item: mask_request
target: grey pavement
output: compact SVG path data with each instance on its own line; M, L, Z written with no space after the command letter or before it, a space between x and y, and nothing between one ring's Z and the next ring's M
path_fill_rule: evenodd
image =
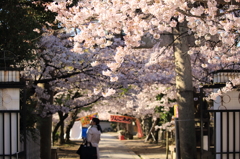
M124 143L123 143L113 135L109 133L102 133L101 138L101 140L99 144L100 155L100 159L142 159L132 151L128 149L129 148L125 146Z
M131 149L124 144L124 141L118 139L117 134L118 133L102 133L101 136L101 140L99 144L100 158L101 159L166 159L166 155L164 152L154 153L147 151L147 150L142 152L138 155L134 153ZM79 146L78 145L68 149L70 149L70 151L66 150L66 153L64 150L60 149L58 153L58 159L79 159L79 156L75 153L77 149ZM142 141L133 140L135 141L130 141L137 144ZM74 141L80 144L81 140L76 140ZM167 159L171 159L170 155ZM69 154L67 155L63 155L67 153Z
M123 142L117 138L117 134L113 133L102 133L101 138L101 140L99 144L100 155L100 159L166 159L166 154L164 153L149 153L145 151L140 154L139 156L132 151L126 146L124 144L124 142ZM169 155L168 159L169 159L172 157ZM136 143L137 145L137 142Z

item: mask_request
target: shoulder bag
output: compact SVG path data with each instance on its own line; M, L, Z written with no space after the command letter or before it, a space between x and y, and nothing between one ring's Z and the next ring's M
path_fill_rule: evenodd
M87 143L82 143L76 153L80 155L80 159L97 159L97 151L96 147L93 147L91 143L92 142L85 142Z

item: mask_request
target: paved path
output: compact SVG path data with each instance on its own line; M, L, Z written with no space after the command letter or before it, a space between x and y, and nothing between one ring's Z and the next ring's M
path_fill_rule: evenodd
M117 138L116 133L103 133L101 136L101 141L99 145L100 151L100 159L104 159L108 158L109 159L166 159L166 155L165 151L156 153L145 151L140 152L140 156L139 156L132 151L125 145L124 146L124 142L121 141ZM136 142L134 143L138 144L138 142L143 142L135 140L131 142ZM169 153L168 159L171 159L171 157Z
M119 140L117 137L117 133L102 133L101 136L101 140L99 144L100 155L100 159L166 159L166 155L165 152L160 152L156 153L150 152L146 149L146 150L141 151L139 156L136 154L128 147L124 144L124 141ZM58 153L59 158L57 159L80 159L80 158L76 152L76 151L81 143L82 140L74 140L75 144L75 145L65 148L59 148ZM143 141L133 140L134 144L138 144L138 142L142 142ZM169 156L168 159L171 159L171 156Z
M99 145L100 153L100 159L141 159L140 157L130 150L123 144L125 143L120 142L116 137L111 135L112 134L104 133L101 136L101 140Z
M100 159L142 159L132 151L127 148L116 136L109 133L102 133L101 136L101 140L99 145L100 155ZM76 152L77 149L81 143L81 140L75 140L73 141L77 143L76 146L75 146L67 148L60 148L58 151L58 159L78 159L80 158Z

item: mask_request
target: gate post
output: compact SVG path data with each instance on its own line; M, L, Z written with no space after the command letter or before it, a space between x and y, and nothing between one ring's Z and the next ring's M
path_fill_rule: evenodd
M20 79L20 71L16 69L11 68L7 68L1 69L0 67L0 159L4 158L5 159L17 159L19 154L21 150L20 143L20 88L22 88L25 86L25 82L21 82Z

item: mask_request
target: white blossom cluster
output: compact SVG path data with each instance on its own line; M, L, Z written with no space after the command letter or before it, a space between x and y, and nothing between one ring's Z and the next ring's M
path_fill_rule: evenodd
M239 59L240 54L239 39L240 18L237 12L239 9L239 5L231 4L226 4L224 8L219 8L218 0L211 0L201 4L194 0L189 1L181 0L133 0L129 1L123 0L109 0L105 1L91 0L80 0L76 6L71 7L67 7L72 1L62 2L53 2L46 5L48 9L57 13L56 20L67 30L78 30L74 35L67 33L51 34L50 30L42 39L39 44L39 48L44 48L36 51L37 60L31 63L28 63L24 73L25 77L37 81L55 78L51 83L51 89L58 93L62 92L66 92L72 89L77 89L83 93L87 97L66 103L70 108L74 106L83 104L94 96L104 96L107 101L102 101L94 106L92 111L109 112L125 114L131 113L136 116L143 116L148 114L155 115L154 108L160 103L154 99L157 94L163 93L172 98L176 97L175 84L175 75L174 50L171 45L161 46L165 39L162 39L162 35L171 33L173 28L177 27L177 23L187 22L189 36L192 41L189 42L190 48L186 54L190 55L194 87L198 88L205 83L209 83L211 79L211 72L221 69L239 69ZM143 44L142 37L148 34L152 35L153 39L160 41L160 44L151 49L144 49L136 48ZM122 93L119 88L126 88L132 86L131 90L126 94L120 98L118 93ZM162 100L167 110L171 105L167 103L165 97ZM52 110L46 106L46 110L52 112L60 110L58 106ZM74 74L66 78L61 78L70 73ZM236 83L240 80L235 78L232 82ZM111 96L116 98L108 98Z

